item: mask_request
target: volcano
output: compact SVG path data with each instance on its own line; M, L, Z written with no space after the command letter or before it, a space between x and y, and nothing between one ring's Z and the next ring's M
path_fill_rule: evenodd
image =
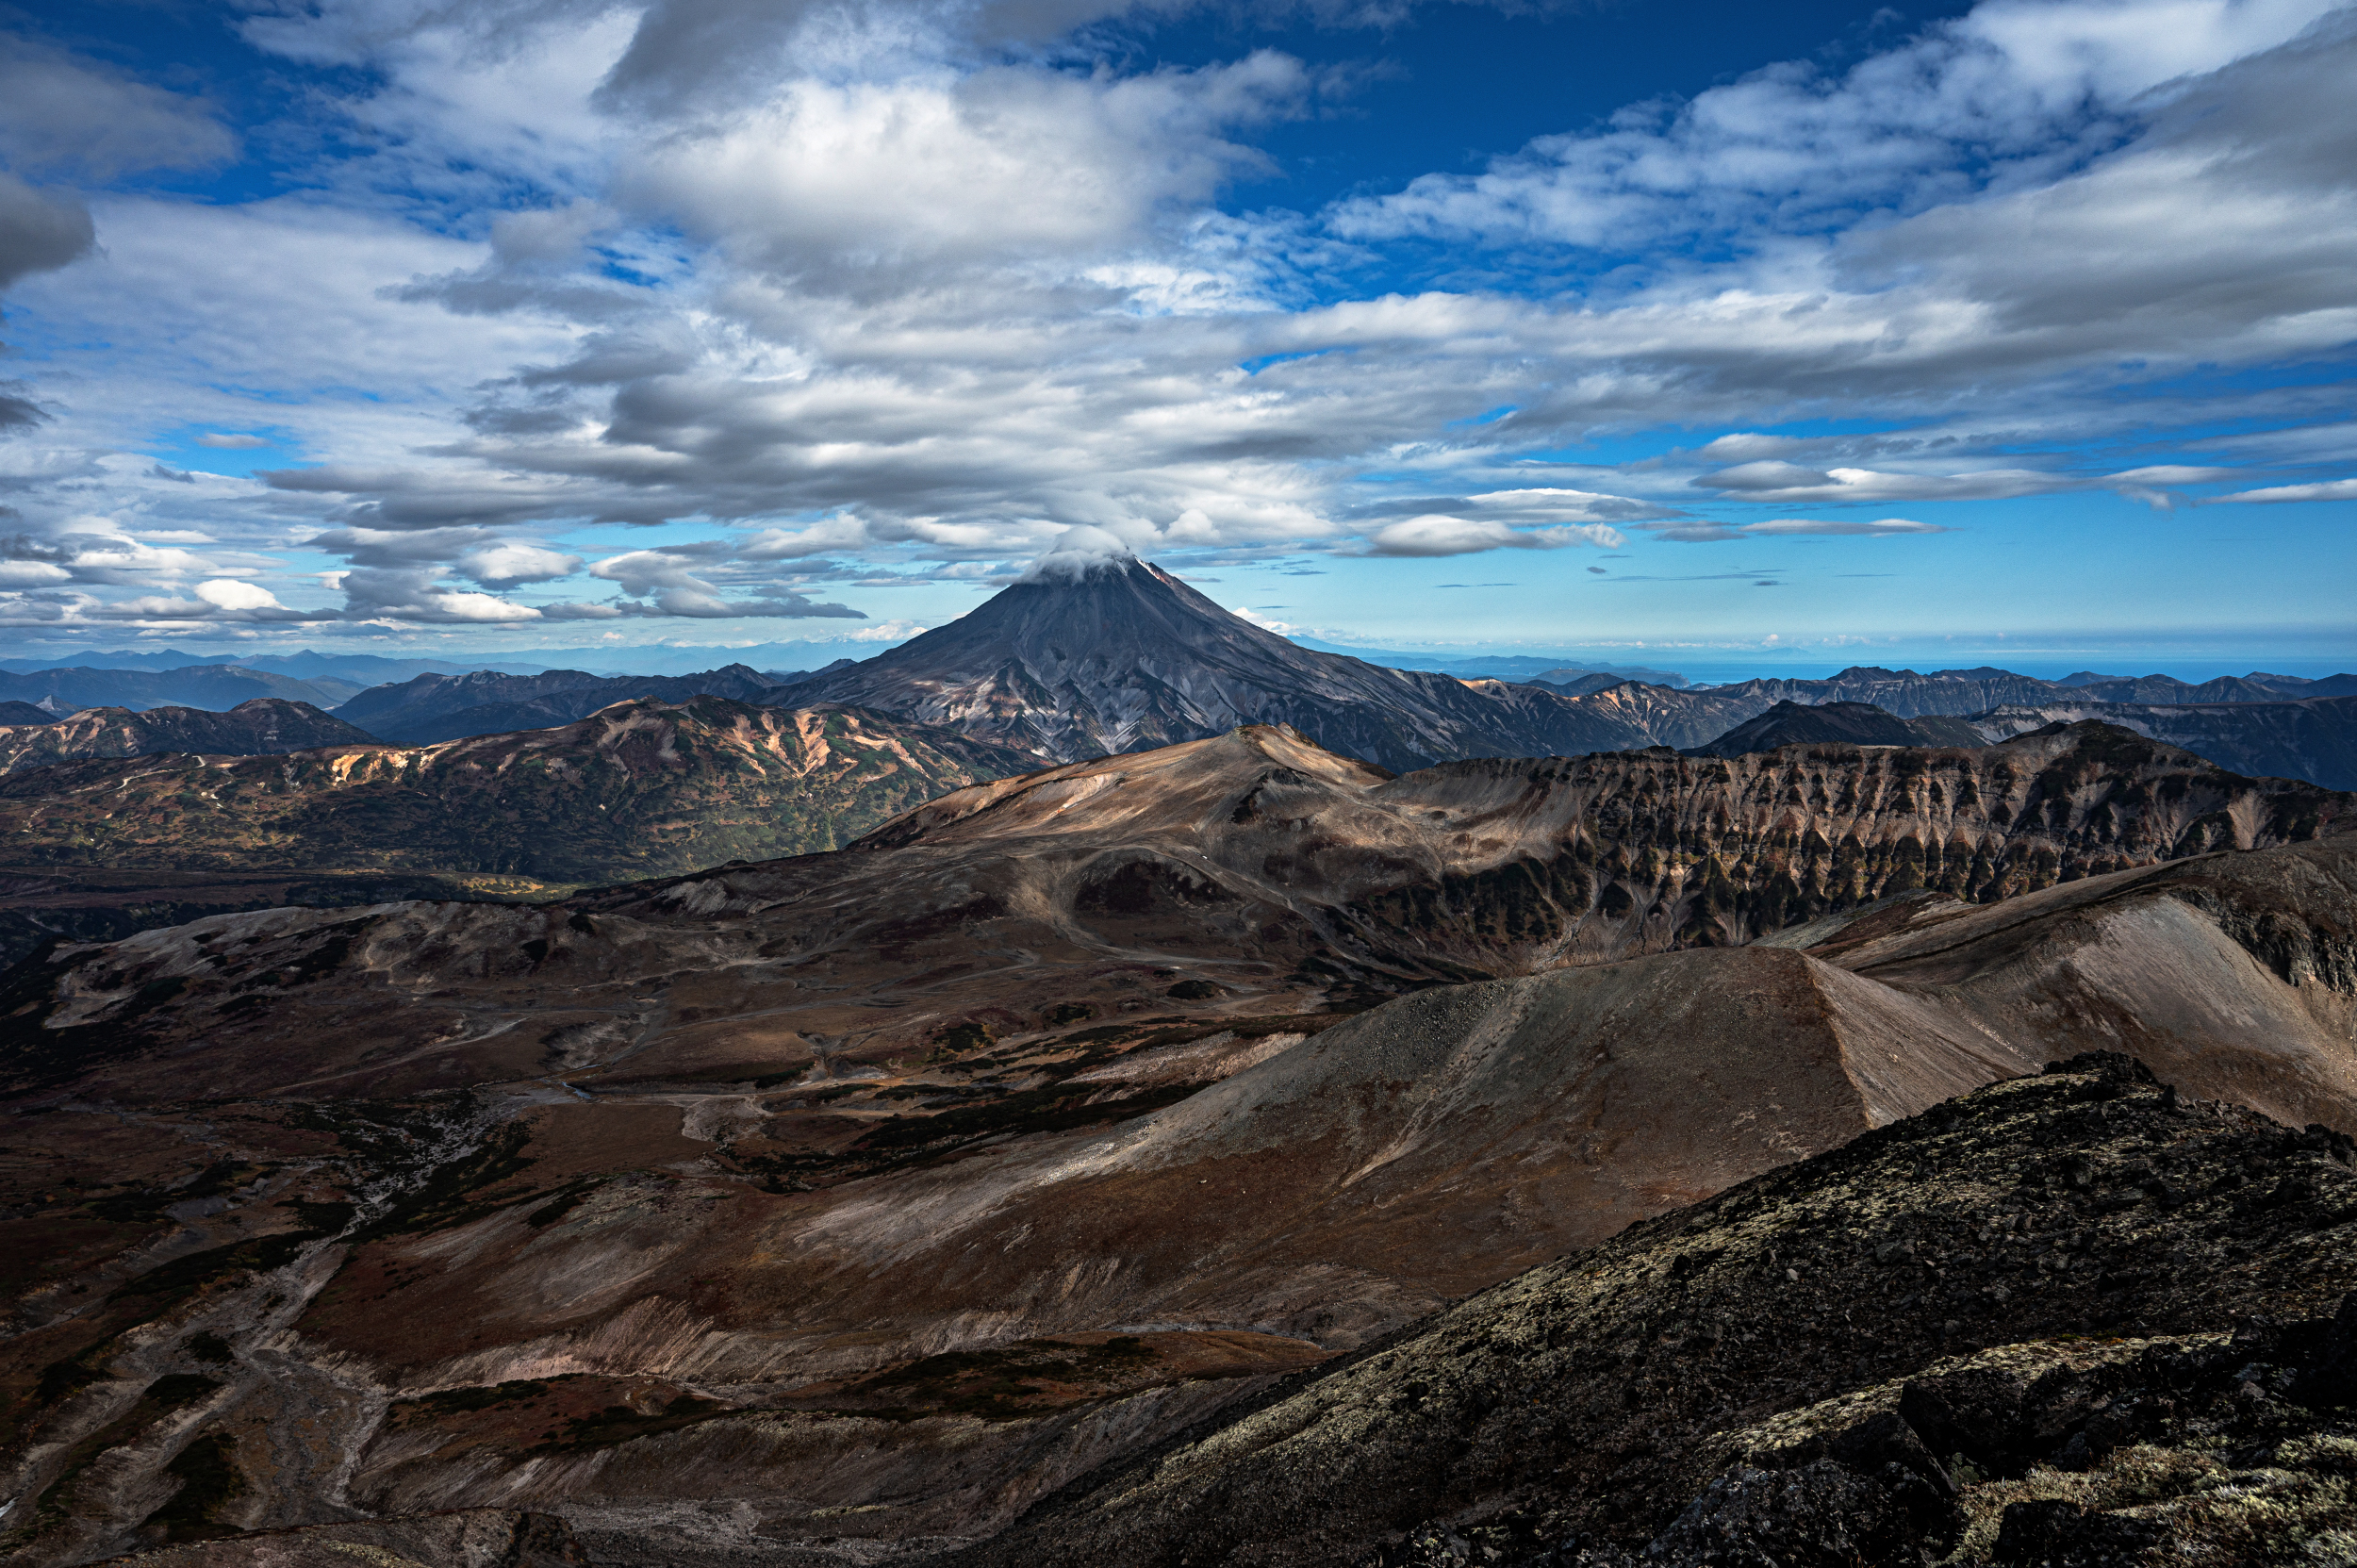
M960 731L1061 763L1216 736L1245 723L1291 724L1326 747L1399 771L1464 757L1576 754L1653 744L1645 726L1537 687L1401 669L1309 650L1226 610L1166 571L1133 557L1044 569L1002 591L970 614L869 661L790 688L793 702L840 701Z

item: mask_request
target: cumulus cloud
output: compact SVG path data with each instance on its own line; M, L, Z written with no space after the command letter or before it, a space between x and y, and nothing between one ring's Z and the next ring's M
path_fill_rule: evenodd
M939 265L995 266L1049 258L1060 271L1122 256L1173 204L1200 205L1239 166L1261 166L1261 157L1223 138L1224 129L1295 112L1310 86L1299 61L1266 51L1231 65L1128 76L1079 77L1020 66L888 82L791 81L775 98L713 128L683 133L650 149L625 169L618 192L626 204L677 221L765 274L835 292L929 287Z
M1368 554L1410 557L1454 556L1501 549L1550 550L1580 546L1617 548L1624 542L1623 536L1610 527L1599 524L1556 526L1518 531L1498 520L1433 514L1409 519L1376 529L1369 537Z
M460 559L460 567L467 576L486 587L503 587L554 581L579 572L585 562L581 556L538 546L516 543L501 543L467 552Z
M236 611L284 608L271 591L255 584L231 579L214 579L198 584L193 591L198 599L220 609Z
M196 437L196 445L218 450L253 450L266 447L272 444L267 438L256 435L231 433L210 433Z
M591 575L615 583L636 602L635 612L701 619L761 618L810 618L865 619L863 613L837 603L815 602L797 593L784 592L750 600L727 600L714 583L697 573L695 556L684 551L657 549L632 552L602 560L589 567Z

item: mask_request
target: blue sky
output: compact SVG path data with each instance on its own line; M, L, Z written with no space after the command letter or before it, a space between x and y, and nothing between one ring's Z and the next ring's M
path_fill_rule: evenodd
M334 647L453 656L566 647L619 666L647 643L875 649L961 614L1046 550L1077 542L1150 556L1263 622L1347 645L1543 651L1715 671L1895 664L2320 673L2357 665L2357 9L2325 0L1745 6L832 0L274 0L86 3L0 10L0 649Z

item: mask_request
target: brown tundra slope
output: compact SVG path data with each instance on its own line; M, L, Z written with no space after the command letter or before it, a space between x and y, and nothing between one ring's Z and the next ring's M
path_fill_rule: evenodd
M865 1561L880 1543L951 1544L999 1529L1047 1491L1521 1269L2085 1044L2115 1046L2169 1071L2188 1095L2239 1098L2283 1119L2357 1128L2357 838L2326 835L2350 802L2307 786L2236 779L2167 749L2087 728L1970 752L1808 749L1722 762L1664 754L1452 767L1396 780L1271 729L975 787L906 815L850 850L616 889L537 909L419 904L222 916L20 966L0 1003L12 1102L2 1243L21 1263L0 1359L8 1529L25 1563L78 1562L144 1542L463 1507L562 1513L603 1562ZM1765 888L1801 923L1766 944L1730 945L1766 921Z

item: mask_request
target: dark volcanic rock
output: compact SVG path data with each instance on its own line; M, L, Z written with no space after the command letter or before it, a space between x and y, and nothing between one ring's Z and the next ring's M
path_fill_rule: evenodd
M589 1560L564 1520L548 1513L474 1508L388 1519L364 1519L286 1529L250 1532L223 1539L190 1542L105 1560L139 1564L148 1568L352 1568L355 1563L395 1568L432 1563L433 1568L573 1568Z
M1519 1277L1129 1462L1075 1482L998 1538L956 1558L959 1568L1004 1564L1515 1564L1654 1565L1965 1562L2133 1563L2158 1543L2237 1563L2343 1561L2357 1507L2357 1413L2345 1401L2357 1276L2357 1146L2319 1127L2299 1132L2233 1106L2184 1101L2129 1059L2102 1054L1987 1087Z
M1986 743L1985 738L1964 720L1939 717L1903 718L1871 703L1843 701L1806 705L1787 700L1702 747L1687 750L1685 755L1728 757L1772 751L1789 745L1826 743L1881 747L1975 747Z
M1550 688L1396 669L1306 649L1228 612L1174 577L1142 561L1125 558L1014 584L974 611L879 657L794 688L794 700L846 701L970 734L1060 762L1121 753L1217 735L1241 724L1292 724L1327 749L1399 770L1461 757L1573 754L1650 743L1655 734L1610 707L1585 707Z

